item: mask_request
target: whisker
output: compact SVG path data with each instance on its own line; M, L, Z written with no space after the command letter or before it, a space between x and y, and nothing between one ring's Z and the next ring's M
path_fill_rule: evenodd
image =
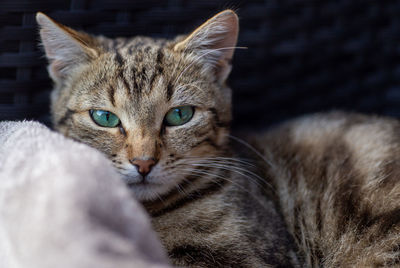
M236 164L245 167L249 166L253 168L257 167L255 166L257 165L251 164L253 163L238 160L228 159L227 160L221 159L222 160L216 159L209 159L211 160L205 159L205 161L201 161L200 159L200 162L211 163L225 163L229 165Z
M233 157L212 157L204 158L190 157L182 164L197 166L208 167L212 167L225 170L231 171L245 177L254 183L258 186L262 188L267 187L274 191L275 191L271 184L267 182L265 178L263 178L254 172L249 169L249 167L254 168L258 167L252 163L248 160L241 159Z
M247 172L254 175L254 176L259 178L260 180L264 180L259 176L246 168L249 166L253 168L257 167L253 164L251 162L235 158L225 157L210 157L208 158L189 158L190 162L185 159L184 164L195 164L197 165L208 166L204 164L206 164L211 165L209 164L220 165L215 167L224 167L228 169L234 167L244 172Z
M212 164L208 165L196 164L192 164L193 166L208 167L214 167L238 173L238 174L243 176L249 179L253 182L260 187L262 187L262 186L257 179L258 179L262 182L266 183L269 187L270 186L265 180L256 174L250 171L246 170L233 166L227 167L227 166ZM254 176L256 178L254 178L250 176ZM249 173L248 175L245 173Z
M262 203L260 199L256 197L256 195L251 194L251 192L238 183L234 181L220 175L206 172L194 169L195 170L189 170L193 176L200 176L198 177L205 175L214 175L212 176L218 178L219 178L228 182L231 183L245 192L249 193L251 197L262 205ZM212 178L212 177L210 178L211 180ZM214 180L213 182L215 182Z
M256 149L248 143L245 141L237 137L233 136L229 134L227 136L232 139L240 143L248 148L252 151L263 160L264 160L264 162L271 166L272 166L272 163L267 159Z
M235 168L238 170L245 172L249 172L253 173L249 170L245 169L248 165L246 163L246 165L241 162L236 162L231 160L229 161L225 160L221 160L214 158L199 158L201 159L196 159L196 161L190 160L192 161L186 161L182 164L188 165L206 167L213 167L220 168L226 170L230 170L231 168Z
M183 160L187 161L186 160L196 161L196 163L199 161L218 160L216 161L232 161L226 163L237 162L243 164L253 166L251 167L255 167L257 166L250 161L250 160L242 158L224 157L205 157L200 158L196 157L188 157Z

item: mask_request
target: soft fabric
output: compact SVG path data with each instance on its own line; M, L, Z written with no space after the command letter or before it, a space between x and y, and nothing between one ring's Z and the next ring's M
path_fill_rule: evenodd
M138 203L132 198L131 194L105 157L93 149L65 138L36 122L2 122L0 126L0 267L17 268L84 268L164 267L168 267L166 256L160 243L151 229L149 219Z

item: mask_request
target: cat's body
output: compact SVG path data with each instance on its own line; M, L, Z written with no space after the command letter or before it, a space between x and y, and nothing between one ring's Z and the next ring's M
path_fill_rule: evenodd
M274 186L288 229L298 244L307 266L320 267L383 267L400 265L400 152L400 123L396 120L392 119L337 112L328 114L319 114L305 117L283 125L276 129L254 138L253 145L262 152L264 159L260 164L265 164L265 177Z
M319 266L336 267L398 265L400 193L398 178L399 162L399 124L394 120L340 113L312 116L288 123L271 131L247 138L260 154L255 152L244 142L229 135L231 92L225 83L238 33L238 18L230 10L219 13L187 37L169 41L139 37L131 39L111 39L89 36L56 23L42 14L38 16L43 44L50 62L49 71L56 85L51 99L54 127L67 136L97 148L108 156L152 217L153 225L174 264L197 267L258 267Z

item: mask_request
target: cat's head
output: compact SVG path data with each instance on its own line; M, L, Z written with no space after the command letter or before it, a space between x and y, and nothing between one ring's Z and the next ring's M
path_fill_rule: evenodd
M238 35L238 18L232 10L226 10L214 16L189 35L171 40L155 39L143 37L109 39L101 36L97 37L71 29L58 23L41 13L37 13L37 20L40 26L40 35L49 63L48 70L55 84L52 96L52 112L54 127L67 136L96 148L108 156L140 200L151 200L169 193L184 183L188 176L201 177L196 183L207 184L206 167L200 163L220 157L226 149L231 115L231 90L226 86L225 81L231 69L231 62Z

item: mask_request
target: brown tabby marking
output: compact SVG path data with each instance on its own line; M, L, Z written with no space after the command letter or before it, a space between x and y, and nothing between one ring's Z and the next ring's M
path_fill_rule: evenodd
M399 123L395 120L342 113L319 114L292 121L268 132L247 138L258 151L244 141L229 135L231 116L231 90L224 84L231 68L230 64L238 33L238 19L233 11L226 10L213 17L188 36L167 40L142 37L109 39L101 36L97 37L73 30L55 22L41 13L37 15L43 45L49 60L49 73L55 83L52 99L52 114L55 128L67 136L96 148L108 156L129 186L151 215L153 225L175 265L194 267L370 267L400 266L400 185L399 181L400 159ZM165 124L165 115L170 109L190 105L195 111L192 119L183 125L169 126ZM92 120L89 110L102 110L111 112L121 120L117 127L101 127ZM142 176L134 164L137 160L154 162L147 176Z
M400 225L400 185L398 181L400 166L400 125L396 120L341 113L333 113L325 115L313 115L284 125L262 137L257 137L254 142L259 148L264 147L264 153L271 165L267 172L278 192L281 207L290 231L303 252L307 265L315 267L323 266L330 267L371 267L399 265Z

